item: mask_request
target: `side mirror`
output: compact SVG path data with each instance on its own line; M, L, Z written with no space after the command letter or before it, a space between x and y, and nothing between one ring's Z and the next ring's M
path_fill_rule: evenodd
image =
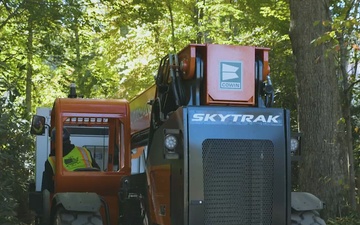
M34 135L41 135L45 134L45 118L44 116L34 115L32 119L31 128L30 133Z

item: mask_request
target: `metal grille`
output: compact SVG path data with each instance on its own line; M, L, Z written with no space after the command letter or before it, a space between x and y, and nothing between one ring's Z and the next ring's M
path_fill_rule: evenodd
M208 139L203 142L202 147L204 186L205 225L256 225L271 225L272 219L273 188L274 158L274 147L272 142L268 140L244 140L222 139Z

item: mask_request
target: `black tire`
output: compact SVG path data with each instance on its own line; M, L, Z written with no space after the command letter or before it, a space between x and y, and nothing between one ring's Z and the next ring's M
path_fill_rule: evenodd
M291 225L326 225L325 221L324 220L320 218L320 216L318 212L314 210L310 211L303 211L299 212L297 211L293 211L291 215Z
M82 212L68 211L63 208L64 207L59 207L56 211L56 213L54 217L53 225L103 225L102 218L99 212Z

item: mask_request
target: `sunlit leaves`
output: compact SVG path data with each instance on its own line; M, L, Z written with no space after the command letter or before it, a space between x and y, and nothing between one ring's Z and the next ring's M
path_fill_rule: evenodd
M271 6L267 6L261 7L261 14L265 16L263 17L273 17L281 21L288 21L290 16L290 12L289 10L288 3L284 1L275 1L275 3Z

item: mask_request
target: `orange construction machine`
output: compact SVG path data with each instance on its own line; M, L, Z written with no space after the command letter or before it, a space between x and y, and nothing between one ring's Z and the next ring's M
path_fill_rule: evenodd
M291 136L289 111L281 108L273 108L274 94L269 68L269 48L208 44L191 44L177 54L170 54L162 59L154 85L130 102L131 126L142 130L132 133L131 147L144 152L144 172L123 178L120 199L127 205L132 205L129 209L121 208L120 213L126 220L124 224L135 224L131 221L142 221L136 224L167 225L291 225L325 224L318 212L323 206L322 202L312 194L291 192L291 156L298 153L298 139ZM129 217L134 209L142 213Z
M38 109L38 114L33 117L31 132L37 135L36 170L36 190L30 194L30 206L36 213L36 224L107 224L115 225L119 224L119 198L120 182L122 178L131 174L130 135L130 118L129 103L124 100L69 98L59 98L54 101L53 109L43 108ZM82 157L96 162L97 168L89 165L81 166L76 154L64 153L65 145L70 145L64 142L64 138L78 148L83 150ZM46 160L53 160L53 188L44 187L46 172ZM74 86L72 90L74 94Z

